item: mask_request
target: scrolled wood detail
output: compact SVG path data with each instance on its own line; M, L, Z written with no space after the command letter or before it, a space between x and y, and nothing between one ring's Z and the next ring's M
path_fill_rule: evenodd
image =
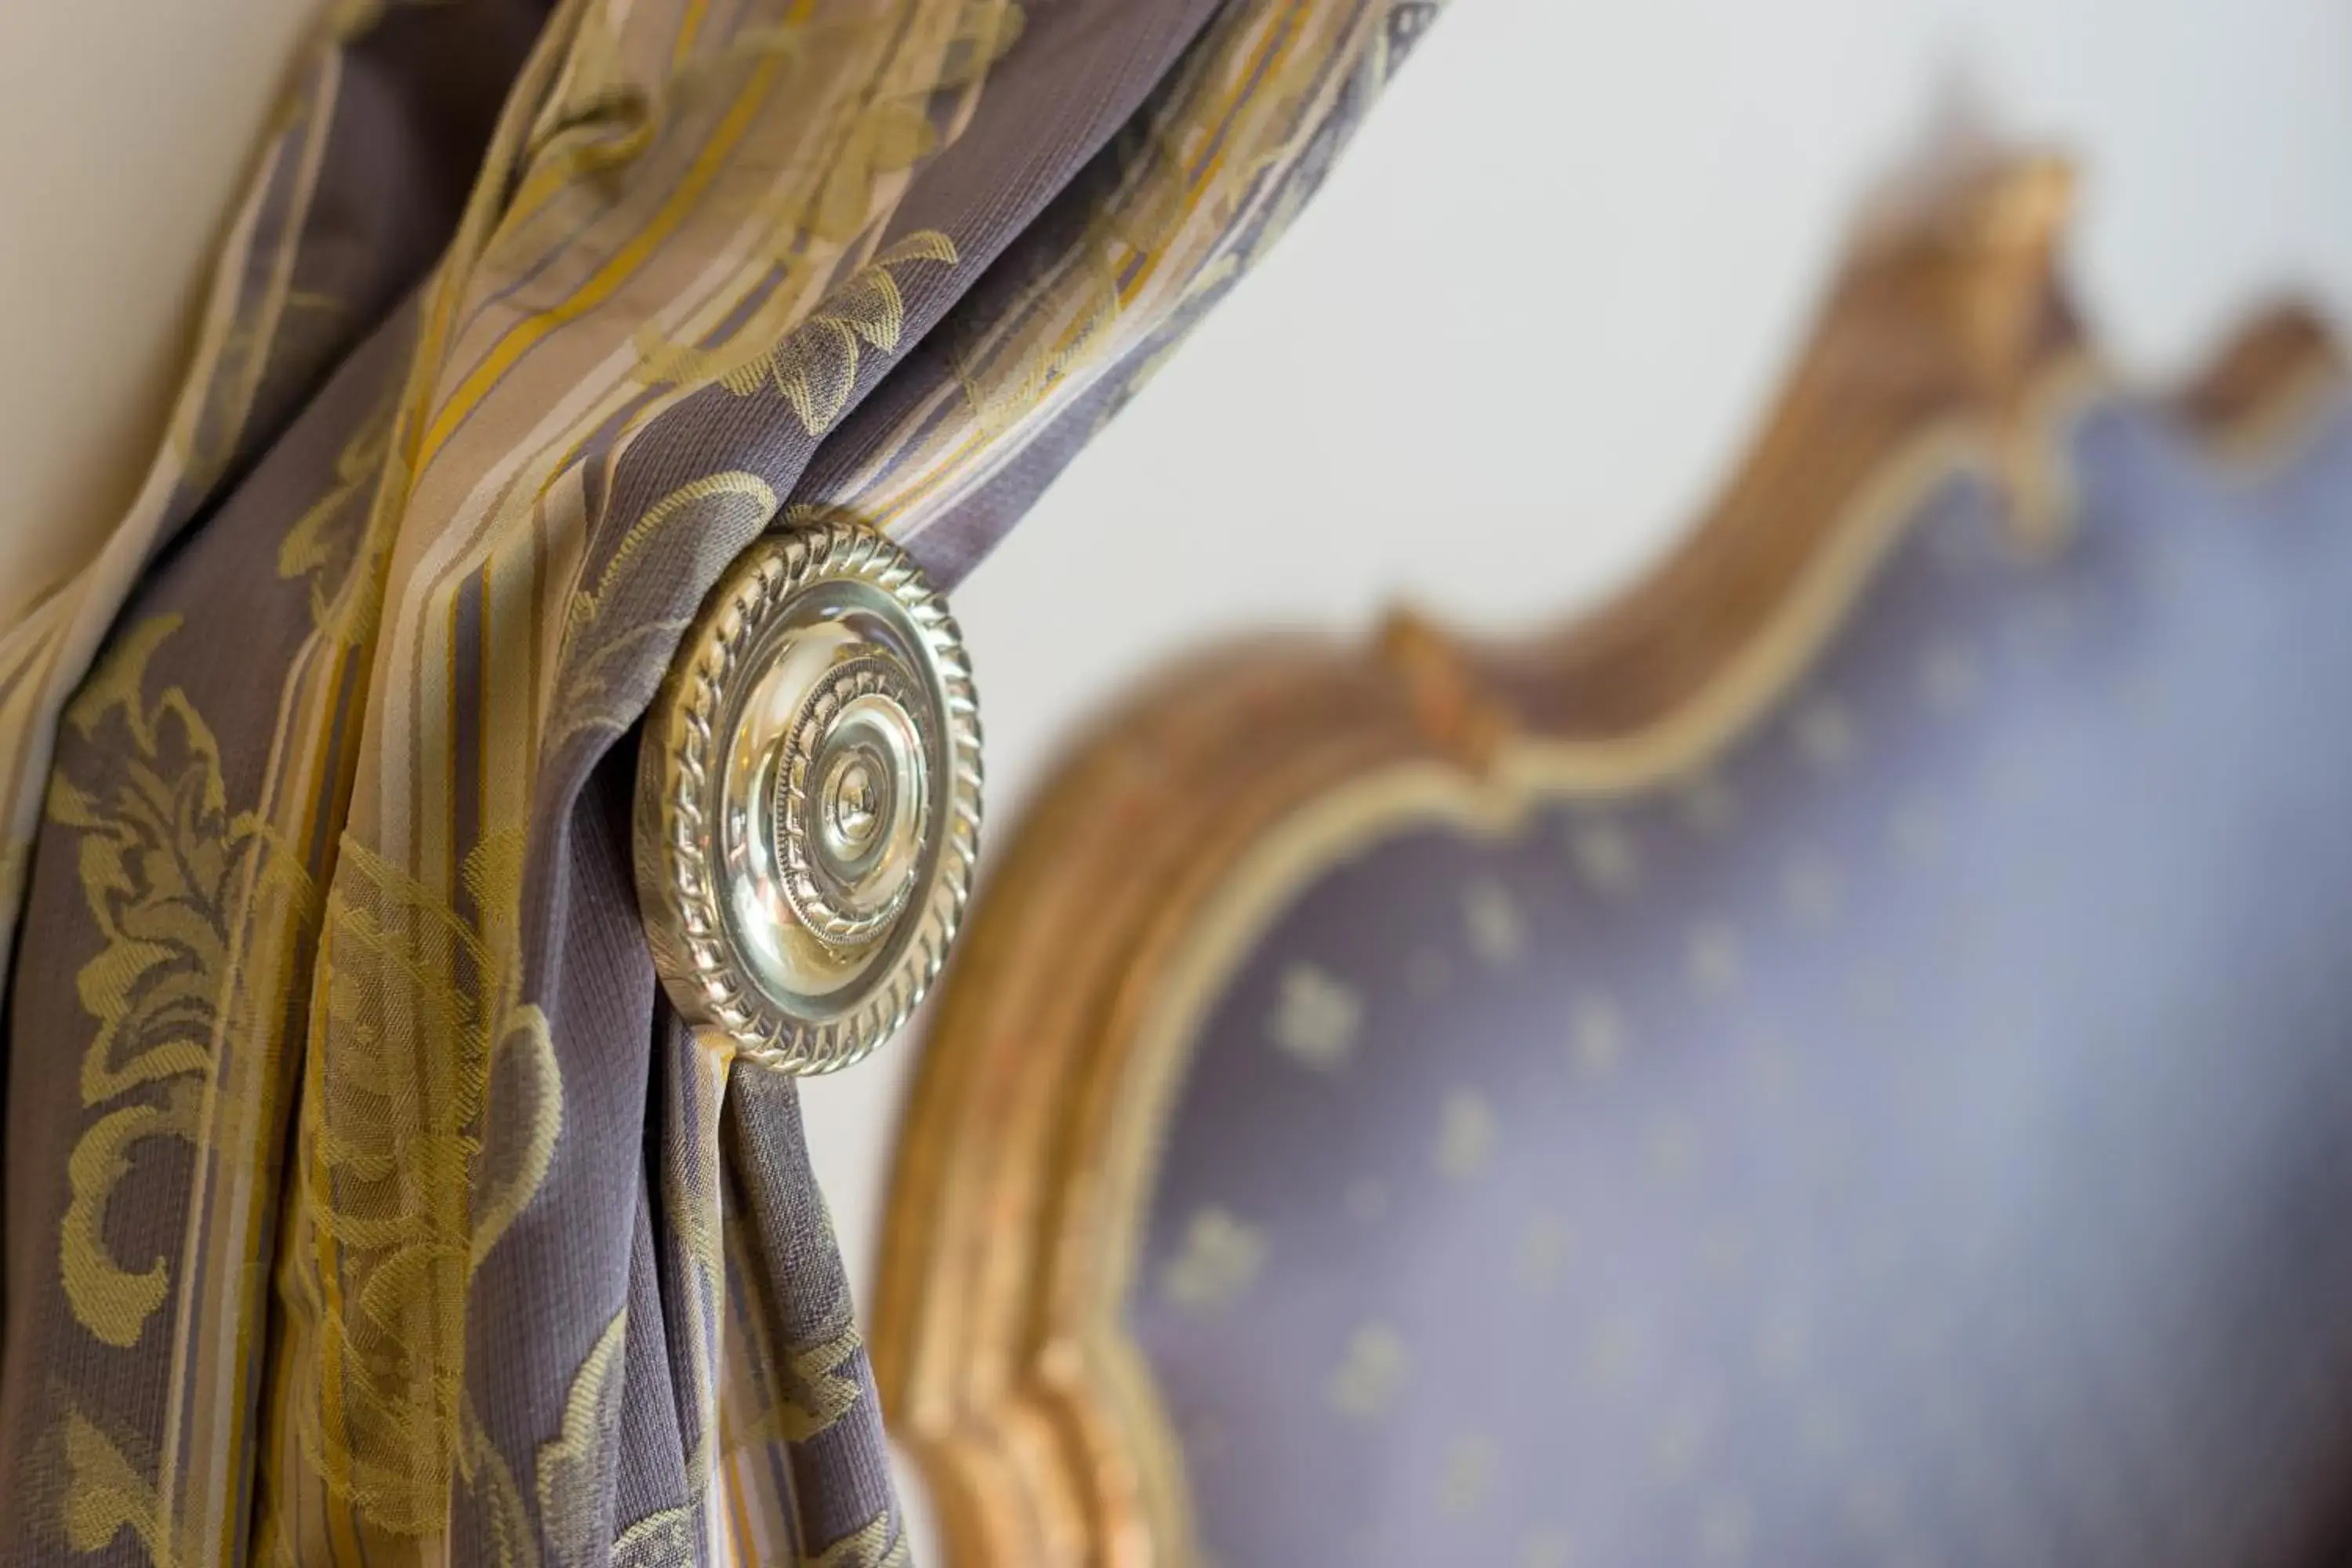
M1526 642L1486 644L1401 612L1368 647L1299 637L1227 647L1166 674L1091 728L1029 811L980 898L946 984L898 1144L871 1348L887 1418L926 1481L957 1568L1166 1568L1193 1560L1182 1466L1142 1358L1120 1326L1160 1143L1184 1069L1189 1014L1216 973L1216 948L1246 942L1246 910L1328 864L1334 846L1431 816L1475 827L1568 791L1644 788L1702 759L1772 706L1844 616L1930 485L1967 469L2000 485L2026 550L2060 539L2070 493L2060 455L2068 412L2104 384L2054 264L2072 176L2050 158L2017 160L1954 181L1895 224L1861 237L1769 416L1714 509L1659 567L1599 613ZM2287 305L2259 318L2167 406L2193 437L2225 453L2273 449L2343 378L2343 360L2315 314Z

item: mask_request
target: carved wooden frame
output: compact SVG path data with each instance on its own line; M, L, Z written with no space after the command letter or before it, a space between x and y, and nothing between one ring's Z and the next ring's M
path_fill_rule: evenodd
M1479 647L1402 613L1367 647L1299 638L1230 647L1171 673L1102 721L1062 766L994 868L948 977L898 1144L871 1351L889 1424L928 1485L945 1546L958 1565L1163 1567L1193 1560L1182 1468L1145 1363L1120 1321L1163 1130L1213 983L1280 900L1352 842L1433 816L1476 827L1504 825L1539 797L1645 788L1705 758L1770 708L1840 622L1930 485L1971 468L2001 484L2025 547L2054 543L2069 510L2061 442L2069 415L2100 382L2053 259L2072 184L2063 163L2035 158L1979 170L1857 244L1766 425L1712 513L1651 576L1598 614L1527 643ZM2342 362L2316 316L2290 305L2261 316L2169 407L2186 429L2220 452L2255 459L2285 447L2342 379Z

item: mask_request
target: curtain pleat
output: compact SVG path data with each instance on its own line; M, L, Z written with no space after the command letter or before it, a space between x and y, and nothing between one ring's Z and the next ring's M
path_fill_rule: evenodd
M222 263L171 437L134 509L82 574L0 637L0 914L15 924L8 988L0 1562L541 1564L906 1561L875 1393L789 1083L737 1067L663 1005L635 913L628 856L634 731L696 605L733 554L772 525L847 514L887 531L951 584L1286 226L1434 6L1395 0L654 0L538 8L507 0L344 5L259 160Z

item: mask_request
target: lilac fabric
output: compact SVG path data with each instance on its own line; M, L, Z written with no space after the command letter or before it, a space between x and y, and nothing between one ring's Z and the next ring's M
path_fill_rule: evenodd
M1329 872L1283 915L1213 1007L1172 1125L1131 1316L1183 1445L1204 1551L1217 1563L1963 1565L2335 1564L2352 1531L2352 417L2270 480L2231 481L2144 412L2109 407L2075 432L2084 515L2057 559L2033 563L2003 545L1988 497L1957 484L1934 500L1827 654L1782 706L1700 776L1637 799L1545 812L1506 842L1415 831Z

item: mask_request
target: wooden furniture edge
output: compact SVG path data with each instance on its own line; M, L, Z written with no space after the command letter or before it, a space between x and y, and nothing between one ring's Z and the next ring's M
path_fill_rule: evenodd
M981 895L946 984L898 1139L871 1342L887 1419L928 1486L944 1546L954 1563L1160 1567L1193 1560L1182 1466L1142 1358L1120 1325L1160 1140L1184 1065L1187 1010L1211 984L1201 931L1222 920L1227 949L1251 934L1234 909L1272 907L1281 877L1327 865L1342 842L1428 812L1475 824L1505 821L1538 797L1643 787L1702 761L1776 701L1839 624L1932 484L1973 469L2002 487L2021 549L2048 549L2061 535L2070 502L2062 451L2072 413L2101 382L2053 262L2071 182L2063 163L2025 158L1958 179L1901 229L1859 244L1762 429L1705 523L1642 582L1594 616L1523 642L1485 647L1402 614L1367 647L1295 637L1225 647L1162 677L1094 728L1031 807ZM2194 438L2225 457L2281 453L2344 381L2344 359L2317 315L2285 304L2257 318L2167 407ZM1237 902L1233 889L1247 861L1288 858Z

